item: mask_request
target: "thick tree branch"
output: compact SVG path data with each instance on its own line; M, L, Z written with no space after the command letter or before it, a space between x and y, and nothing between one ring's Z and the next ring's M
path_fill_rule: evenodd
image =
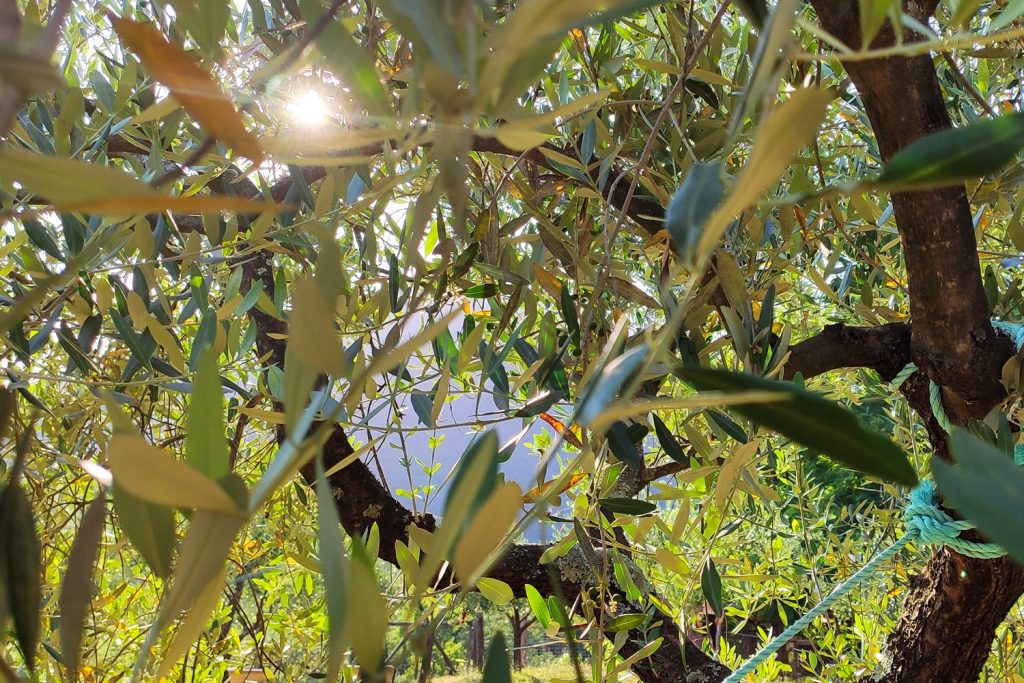
M602 195L613 207L621 211L629 198L627 216L648 235L653 235L663 228L664 209L659 203L643 196L628 197L629 182L614 183L609 180ZM483 154L494 154L513 158L545 169L569 180L575 180L564 174L541 152L542 148L565 155L574 155L572 148L561 148L548 144L522 152L509 148L493 137L475 136L470 145L470 151ZM145 155L149 151L133 140L124 136L114 136L107 141L107 151L110 156ZM350 156L376 156L397 144L397 139L383 143L371 144L339 152L339 157ZM203 227L201 216L178 214L175 218L175 223L181 232L201 231ZM274 201L283 202L295 181L289 177L278 181L270 187L268 194ZM302 166L302 176L308 185L327 177L327 168L320 166ZM253 183L249 182L235 189L234 194L244 198L257 198L263 195ZM599 185L599 164L594 164L588 173L595 186ZM609 179L615 179L622 171L613 167L607 175ZM216 188L221 195L227 190L221 185Z
M1012 351L1006 339L993 332L983 288L972 216L963 184L937 189L895 193L892 198L894 213L901 238L908 279L913 328L912 347L914 360L931 378L951 392L949 410L954 421L964 424L969 417L982 417L1004 396L999 370ZM924 135L949 127L950 121L931 56L906 57L852 62L845 66L860 95L873 128L883 162ZM811 0L825 28L851 46L860 47L858 4L850 0ZM919 21L926 22L937 3L905 2L905 10ZM878 46L893 44L895 36L888 24L873 43ZM919 39L908 31L903 40Z
M928 377L917 375L905 392L913 405L926 411L924 396L930 378L943 387L946 411L958 425L987 413L1003 399L1000 368L1011 352L1009 341L993 331L983 290L971 211L963 184L939 189L894 194L892 198L908 276L913 325L911 355ZM995 630L1024 590L1024 569L1006 558L988 561L965 558L943 547L906 594L900 619L887 644L887 658L877 676L892 683L976 682L990 652ZM950 122L931 56L850 62L846 68L860 94L875 133L883 161L923 135L948 127ZM856 49L860 44L858 3L852 0L810 0L825 29ZM928 412L924 412L935 456L949 458L945 435ZM903 9L920 22L927 22L937 1L903 2ZM873 42L878 47L895 44L893 29L888 25ZM913 41L918 37L908 31L903 40Z
M416 515L398 501L380 482L362 460L356 459L330 476L328 480L342 525L350 535L361 535L376 522L380 533L379 558L397 566L396 541L408 542L408 528L412 524L433 532L438 524L431 514ZM530 584L545 596L575 596L582 590L598 589L596 577L588 561L579 550L550 564L541 564L540 559L548 545L518 544L511 547L487 575L507 583L517 597L526 597L525 586ZM652 634L644 630L634 631L622 650L623 657L635 653L657 635L664 637L665 643L653 656L637 663L632 669L645 683L684 680L685 675L697 673L706 681L722 680L730 671L709 657L680 632L673 616L656 609L655 621L659 624ZM284 322L255 307L249 311L250 321L257 327L256 348L269 364L284 368L287 326ZM243 264L243 291L258 285L270 294L274 285L269 252L262 251ZM324 466L329 470L354 452L342 426L335 425L323 449ZM300 472L311 487L316 479L314 468L308 464ZM616 585L603 587L612 592L621 605L627 601L624 591ZM636 581L647 583L637 571ZM284 438L283 430L278 429L278 441Z
M911 327L902 323L890 323L884 325L866 328L835 324L825 327L822 332L792 347L784 372L785 378L790 379L799 373L806 379L834 369L860 367L874 369L882 379L889 381L911 360Z

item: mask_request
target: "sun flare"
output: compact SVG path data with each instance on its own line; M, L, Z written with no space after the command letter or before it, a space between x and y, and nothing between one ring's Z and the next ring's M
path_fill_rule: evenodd
M292 120L299 124L306 125L321 125L327 122L328 114L327 104L319 93L313 90L309 90L297 95L291 99L287 106L287 111Z

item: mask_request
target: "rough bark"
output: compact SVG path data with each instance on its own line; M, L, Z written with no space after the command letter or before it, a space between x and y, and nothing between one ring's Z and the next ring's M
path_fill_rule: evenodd
M982 417L1002 400L1004 393L999 381L1001 366L1010 353L1009 342L993 331L983 290L970 206L963 184L932 190L896 193L892 199L907 270L913 323L911 339L911 356L925 374L942 387L945 406L953 421L962 425L971 417ZM933 557L923 573L908 590L899 621L887 644L887 658L879 677L892 683L976 682L990 652L995 630L1024 590L1024 570L1009 560L978 561L942 548ZM950 120L930 56L851 62L845 67L860 94L876 136L883 161L923 135L950 126ZM811 0L824 28L852 46L860 44L857 3L852 0ZM925 23L937 3L931 0L922 3L904 2L904 10ZM928 418L929 433L937 457L949 457L943 432ZM895 37L889 26L873 41L875 46L891 45ZM927 380L920 378L908 391L920 393ZM929 416L918 395L914 402ZM915 34L906 33L904 40L916 40Z
M625 180L618 183L609 182L603 192L605 199L619 211L626 205L628 217L645 233L653 235L663 228L663 206L643 196L629 196L628 188L630 184L628 176ZM557 174L560 179L576 182L570 177L564 174L541 152L542 148L565 155L575 155L573 146L562 148L548 144L523 152L511 149L492 137L475 136L470 145L470 151L482 154L493 154L510 157ZM129 155L143 156L148 154L148 149L143 149L132 139L122 136L113 136L107 142L107 154L113 157ZM397 140L378 144L371 144L340 152L337 156L374 156L395 145ZM203 224L199 215L176 214L174 218L177 228L183 232L203 231ZM267 195L276 202L283 202L292 186L292 179L286 178L271 186ZM320 166L306 166L300 171L307 185L322 180L327 174L327 168ZM263 196L254 184L244 179L239 187L229 193L245 198L258 198ZM600 169L595 163L589 173L595 186L599 185ZM607 178L616 178L622 171L613 166L607 174ZM218 194L228 194L228 190L222 182L214 186Z
M873 369L886 381L890 380L911 360L911 326L901 323L891 323L869 328L848 326L843 324L829 325L820 333L792 347L784 371L786 378L793 378L798 372L806 379L835 369L860 367Z

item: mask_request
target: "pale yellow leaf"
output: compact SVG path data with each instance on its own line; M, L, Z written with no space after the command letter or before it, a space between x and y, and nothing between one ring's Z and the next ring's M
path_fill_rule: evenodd
M136 332L141 332L146 328L149 316L148 310L140 295L133 291L128 291L126 298L127 306L132 325Z
M756 454L759 445L759 441L755 440L739 446L721 467L715 489L715 502L720 513L725 514L729 502L737 486L744 467L749 464Z
M134 52L153 78L168 88L175 99L205 128L218 140L254 162L259 162L263 155L257 138L247 130L239 113L211 75L198 65L196 61L179 46L168 41L153 26L114 16L112 22L115 30L127 48Z
M526 151L542 145L548 140L548 134L538 131L529 129L513 128L504 126L499 128L495 131L494 136L500 143L513 150L518 151Z
M178 628L166 649L163 656L155 678L159 680L168 674L170 670L185 653L202 633L208 624L210 617L220 600L221 594L225 583L226 573L223 568L197 596L192 607Z
M538 283L556 300L560 299L562 286L562 282L541 265L534 263L532 266L534 276Z
M334 307L327 300L318 284L310 278L302 278L295 283L292 294L293 307L288 319L289 338L288 343L291 350L301 362L312 368L337 376L343 374L344 368L343 350L334 325Z
M512 526L522 505L522 491L516 483L510 482L496 489L479 509L456 545L454 556L454 567L459 578L465 582L470 582L492 551L501 543Z
M709 254L733 218L757 200L761 193L768 189L781 179L795 154L816 137L818 128L825 116L828 106L836 95L828 89L806 88L797 91L766 118L756 134L750 156L728 197L709 219L698 246L698 254Z
M164 506L239 514L238 507L222 487L185 462L178 460L165 451L150 444L138 436L117 434L108 443L108 461L117 485L144 500Z
M690 579L690 571L688 566L683 558L673 553L665 548L658 548L655 552L655 558L661 566L685 579Z

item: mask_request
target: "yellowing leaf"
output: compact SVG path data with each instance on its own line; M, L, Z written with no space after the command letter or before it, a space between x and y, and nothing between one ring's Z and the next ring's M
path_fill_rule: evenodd
M26 150L6 148L0 150L0 180L21 185L23 189L41 198L63 211L93 214L141 214L168 211L190 214L216 214L222 212L251 213L276 212L291 208L286 205L266 201L227 196L172 196L162 194L145 183L115 167L34 153Z
M548 493L551 485L559 480L555 479L543 483L538 486L531 489L523 495L523 503L535 503L542 497ZM563 493L573 487L588 476L584 473L576 473L571 476L559 487L558 494Z
M127 292L126 301L129 314L131 318L131 323L136 332L140 332L144 330L147 325L149 316L147 308L140 295L133 291Z
M127 48L134 52L151 75L170 90L174 98L203 126L217 139L254 162L261 161L263 154L257 139L245 127L239 113L207 72L179 46L168 41L153 26L114 16L111 20L115 30Z
M181 106L173 97L167 97L156 102L145 109L132 119L132 124L138 124L161 119L176 110Z
M516 483L510 482L495 490L475 515L456 546L453 560L456 573L463 582L472 582L474 574L478 571L489 555L501 542L512 526L522 504L522 491Z
M573 430L569 429L560 421L547 413L542 413L538 416L553 428L556 432L564 437L566 441L578 449L582 449L583 445L579 437L575 434Z
M285 418L284 413L273 411L267 411L243 406L238 408L240 413L247 415L251 418L272 424L285 424Z
M759 442L755 440L738 447L721 468L715 490L715 497L716 505L721 513L724 514L744 468L748 465L756 454Z
M797 91L766 118L757 133L750 156L732 190L723 203L708 221L698 246L698 254L708 255L732 219L757 200L758 196L781 178L794 155L816 137L818 127L824 118L829 104L835 97L833 91L814 88L806 88Z
M179 372L183 372L185 367L185 362L181 350L175 342L174 338L171 332L157 321L152 315L148 315L148 322L147 326L154 339L165 352L169 363Z
M144 500L166 506L238 514L238 507L224 489L188 464L178 460L165 451L146 442L140 437L121 434L113 436L108 446L108 459L116 484L133 495Z
M87 163L70 159L43 155L20 149L5 148L0 151L0 179L9 182L17 182L27 191L45 199L50 203L62 205L90 201L109 196L126 198L156 194L154 190L141 181L111 166Z
M555 299L560 299L562 284L559 280L541 265L534 263L532 267L534 276L538 283Z
M512 129L506 126L502 126L496 130L494 134L496 139L502 144L516 151L526 151L542 145L547 141L548 135L539 131L528 129Z
M625 279L612 275L609 279L609 283L616 294L634 303L653 309L659 309L661 306L658 301L638 287Z
M159 680L168 674L170 670L181 658L204 630L212 613L219 602L226 578L226 566L207 584L196 597L193 605L172 638L165 651L155 678Z
M228 212L246 214L255 214L267 212L280 212L295 208L290 205L259 200L225 196L174 196L158 194L154 191L151 195L123 196L123 191L113 196L74 202L55 202L61 209L89 214L136 214L172 211L177 213L201 215ZM92 165L86 165L91 169L96 167Z
M293 289L293 308L289 316L289 348L301 362L312 368L337 376L344 373L344 361L341 343L332 323L334 319L333 308L327 301L322 290L313 280L306 278L296 282Z

